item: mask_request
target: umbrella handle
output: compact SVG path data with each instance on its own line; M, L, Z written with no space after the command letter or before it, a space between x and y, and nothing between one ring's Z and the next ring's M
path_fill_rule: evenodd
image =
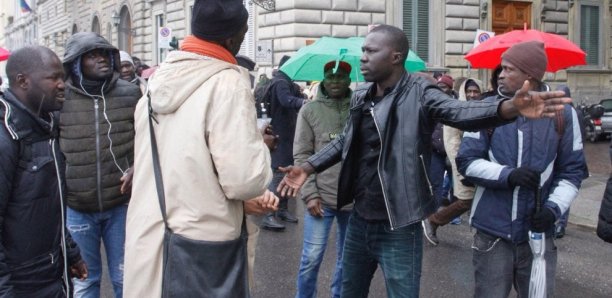
M542 206L542 202L541 193L542 189L541 187L537 187L537 188L535 191L535 213L537 213L541 211Z

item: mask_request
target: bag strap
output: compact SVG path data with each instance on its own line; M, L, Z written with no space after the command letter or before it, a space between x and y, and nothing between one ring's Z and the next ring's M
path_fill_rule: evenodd
M150 92L147 92L148 102L149 126L151 144L153 164L154 174L157 192L160 208L165 227L166 229L170 230L168 225L166 211L165 199L165 195L163 181L159 159L157 144L153 125L153 121L158 122L154 115L151 105L151 101Z

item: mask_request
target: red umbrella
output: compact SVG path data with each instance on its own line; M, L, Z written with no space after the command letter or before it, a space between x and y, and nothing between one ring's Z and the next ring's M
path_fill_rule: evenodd
M543 42L548 59L547 71L551 72L577 65L586 65L585 52L573 43L562 36L531 29L529 30L525 29L521 30L516 30L492 37L486 41L472 49L465 57L471 64L475 68L484 68L493 69L501 63L501 55L510 47L515 44L527 41L537 40Z
M3 61L8 59L10 55L10 52L7 50L1 47L0 48L0 61Z

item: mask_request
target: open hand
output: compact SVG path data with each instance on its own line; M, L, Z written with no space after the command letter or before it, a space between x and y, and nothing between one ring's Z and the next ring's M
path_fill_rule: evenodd
M529 91L531 88L531 83L526 80L521 88L515 94L511 101L520 114L528 118L538 118L547 117L551 118L555 117L555 113L558 111L563 110L565 104L571 103L571 98L565 97L565 93L562 91L549 91L545 92Z
M277 188L277 192L283 197L288 196L293 197L297 196L300 189L306 180L309 174L307 173L305 169L299 166L289 166L287 167L279 167L280 171L286 174L285 176Z

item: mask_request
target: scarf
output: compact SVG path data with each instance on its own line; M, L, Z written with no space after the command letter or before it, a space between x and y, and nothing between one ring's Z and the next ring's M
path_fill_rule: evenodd
M226 49L220 45L207 41L198 38L192 35L187 35L184 39L180 47L181 50L205 56L213 58L227 62L233 64L237 64L235 57Z

